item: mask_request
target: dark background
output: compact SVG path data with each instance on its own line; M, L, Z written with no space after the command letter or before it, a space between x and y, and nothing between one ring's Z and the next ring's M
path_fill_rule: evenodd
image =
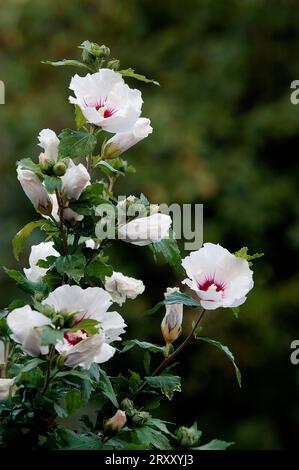
M299 295L298 258L299 236L298 179L299 108L290 103L290 83L299 77L299 5L297 1L227 0L178 1L122 0L7 0L0 3L0 78L6 84L6 104L0 107L0 193L1 197L0 264L8 266L22 266L13 259L10 239L23 225L35 217L32 207L16 181L15 162L22 157L38 155L37 135L42 128L49 127L59 132L62 127L72 127L73 111L67 101L69 80L75 71L71 69L56 69L41 64L40 60L73 57L80 53L75 47L86 39L108 45L125 69L130 66L162 83L160 88L131 81L129 85L141 88L144 96L144 115L151 118L154 131L151 137L126 154L138 170L115 187L120 194L137 194L143 191L152 202L204 203L204 240L222 244L233 251L247 244L251 252L262 251L266 255L255 263L255 287L236 321L229 309L209 313L203 333L231 347L243 375L243 388L239 390L230 364L220 352L205 344L194 344L182 355L179 370L184 375L183 392L160 410L164 418L190 425L196 419L206 438L217 437L236 442L236 449L277 449L298 447L299 417L298 383L299 367L290 364L290 342L299 337L298 306ZM130 302L121 310L129 323L128 336L160 342L161 311L154 317L144 317L142 312L160 299L166 287L181 282L166 265L153 263L149 250L121 244L112 254L115 269L143 279L148 289L138 301ZM21 294L1 270L0 300L1 308ZM137 351L129 357L140 368L143 357ZM184 330L185 334L192 319L192 312L186 312ZM114 365L126 370L127 360ZM27 265L28 247L21 264ZM40 241L36 233L31 239L31 243Z

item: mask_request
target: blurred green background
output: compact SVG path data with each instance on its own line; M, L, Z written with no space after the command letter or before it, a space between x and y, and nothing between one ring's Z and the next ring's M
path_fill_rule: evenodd
M0 207L1 213L0 264L12 267L21 267L13 258L10 239L24 224L35 217L31 204L26 198L16 180L15 163L18 158L38 155L37 135L42 128L49 127L59 132L62 127L72 127L73 111L67 100L69 81L74 69L57 69L41 64L40 60L73 57L80 53L75 47L86 39L108 45L125 69L130 66L161 83L161 88L130 81L130 85L141 88L144 96L144 115L151 118L154 131L151 137L128 152L127 158L139 171L119 183L116 189L120 194L137 194L143 191L152 202L204 203L204 240L219 243L234 251L247 244L250 252L265 251L265 257L255 263L255 287L236 321L229 310L208 313L203 333L227 344L234 353L243 375L243 388L239 390L230 364L221 353L204 344L194 344L182 355L179 370L184 376L183 393L164 405L161 414L167 419L190 425L197 420L207 439L217 437L236 442L236 449L272 449L295 448L298 444L299 420L299 367L290 364L290 342L299 337L298 307L299 295L298 257L299 239L298 176L299 108L290 103L290 82L299 78L299 3L294 0L210 0L161 2L149 0L71 0L7 0L0 3L0 78L6 84L6 104L0 106ZM129 301L122 310L129 324L127 337L160 341L159 327L162 311L153 317L144 317L142 311L161 299L166 287L181 282L164 263L154 264L149 250L121 244L111 253L115 269L143 279L148 289L138 301ZM2 307L21 294L1 270L0 279L0 303ZM130 361L141 368L142 354L131 353ZM184 330L185 334L192 319L192 312L186 312ZM117 368L127 369L127 360L117 361ZM22 260L22 266L27 264L29 247ZM40 241L36 233L30 243Z

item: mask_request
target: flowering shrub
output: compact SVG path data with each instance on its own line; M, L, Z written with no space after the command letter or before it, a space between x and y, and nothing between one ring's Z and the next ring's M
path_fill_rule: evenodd
M141 116L143 103L140 91L129 87L124 80L126 76L150 83L157 83L129 69L121 71L119 61L111 58L107 47L85 41L82 45L82 60L67 60L49 63L55 66L75 66L88 74L83 77L76 75L71 79L70 88L74 94L68 99L75 107L76 130L64 129L58 136L51 129L43 129L38 136L38 145L43 149L36 161L26 158L17 162L17 176L24 191L41 217L20 230L12 242L17 260L31 231L38 228L45 234L45 242L32 246L28 267L21 272L5 268L6 273L29 295L28 304L15 299L0 315L0 333L4 351L1 368L0 391L0 443L3 448L20 447L36 449L224 449L232 444L216 439L203 445L196 422L191 428L177 426L159 419L157 410L163 398L170 400L181 390L181 378L173 373L172 361L193 339L204 341L221 350L233 364L240 387L241 374L229 349L217 341L203 336L199 325L207 310L223 307L236 309L245 302L246 296L253 286L251 260L261 255L249 256L246 247L233 254L220 246L208 243L182 260L173 231L171 216L160 212L159 206L150 203L144 195L127 197L118 200L114 193L114 185L119 177L135 171L121 156L131 147L152 133L150 120ZM119 311L126 299L134 299L146 289L142 281L114 270L104 250L112 243L111 239L136 245L136 250L152 249L154 255L160 253L180 273L186 271L187 277L183 282L194 291L195 298L176 287L167 287L164 299L147 314L153 314L162 308L166 310L160 326L165 345L159 345L128 337L126 320ZM105 371L105 363L134 348L143 354L144 376L129 369L112 378ZM176 349L173 345L181 335L184 305L199 310L198 316L187 336ZM67 429L68 421L62 421L77 411L80 417L80 430ZM92 401L95 410L86 415L86 405Z

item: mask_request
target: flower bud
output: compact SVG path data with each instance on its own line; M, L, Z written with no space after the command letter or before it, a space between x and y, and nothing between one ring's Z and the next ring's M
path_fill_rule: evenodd
M114 416L106 421L104 425L104 429L106 433L111 433L109 432L115 433L119 432L125 425L127 421L126 415L124 411L118 409Z
M90 176L87 170L84 165L80 163L80 164L76 165L70 160L69 166L65 174L62 178L62 190L69 200L78 200L82 192L85 188L90 182Z
M88 42L90 41L85 41L82 45L82 60L87 63L91 63L95 61L97 59L103 59L108 58L110 54L110 50L107 46L103 45L101 45L101 46L96 43Z
M110 56L110 48L104 45L98 46L97 44L93 43L92 42L93 49L92 47L92 52L96 57L107 58Z
M39 163L42 170L45 164L46 164L47 160L50 160L49 157L46 156L44 152L43 154L42 151L39 156Z
M37 302L41 302L44 298L44 294L41 292L35 292L34 297L34 298Z
M145 422L150 416L151 415L147 412L143 411L136 411L131 418L132 424L136 426L142 426Z
M67 167L63 161L60 161L56 163L53 168L53 171L56 176L63 176L66 172Z
M134 405L133 403L130 399L126 398L125 399L124 398L120 404L120 408L128 414L132 413L134 409Z
M180 336L181 332L181 327L183 319L183 304L167 304L166 307L166 313L162 321L161 326L161 330L166 343L166 352L168 356L170 345ZM181 291L178 288L167 288L165 295L164 293L165 298L172 293Z
M117 158L120 154L121 153L120 148L117 144L111 143L109 143L105 145L103 154L103 158L106 159L112 159Z
M116 59L112 59L114 60L109 61L107 65L107 67L115 71L117 71L118 70L120 65L120 61Z
M65 319L63 315L62 314L59 314L55 315L52 321L55 326L58 327L63 327L65 323Z
M43 172L47 173L51 173L55 164L56 163L52 160L46 157L40 157L45 154L40 154L39 159L40 167Z
M20 183L26 195L30 200L34 206L37 212L39 212L44 215L50 215L52 211L52 203L50 198L45 188L40 180L36 174L30 170L24 169L18 166L17 171L17 176Z
M176 437L181 447L186 448L190 448L197 445L199 441L201 435L201 431L198 431L196 423L191 427L189 428L183 426L179 427L176 432Z

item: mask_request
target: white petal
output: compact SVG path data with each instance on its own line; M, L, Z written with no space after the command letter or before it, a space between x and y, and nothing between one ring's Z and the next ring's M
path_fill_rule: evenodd
M47 210L51 209L51 201L48 194L43 185L36 174L32 171L17 167L17 177L26 195L30 200L36 209L40 209Z
M169 238L169 231L172 221L170 216L161 213L157 213L147 217L142 217L135 219L124 225L119 228L119 239L137 245L142 246L159 241L166 238Z
M69 199L78 200L80 196L83 191L90 183L90 176L87 170L84 165L80 163L81 164L75 165L70 164L65 174L61 177L62 183L62 190L66 195Z
M31 309L29 305L13 310L7 317L7 323L12 333L11 337L16 342L21 344L23 350L33 356L37 356L43 352L40 342L40 332L37 328L46 325L51 325L51 320L44 315ZM45 351L49 351L47 347Z
M102 314L105 313L112 303L111 295L103 289L98 287L90 287L86 289L83 289L79 286L74 286L64 285L55 289L42 303L53 307L58 312L64 310L71 312L78 312L78 317L91 318L97 319L102 318Z
M74 91L75 97L70 97L70 102L74 103L79 105L86 119L91 123L101 127L108 132L127 132L134 126L141 113L142 99L140 91L135 89L130 89L125 83L120 73L107 69L102 69L93 74L88 74L84 77L80 77L76 74L72 79L70 85L70 89ZM110 110L110 116L105 116L104 110Z
M43 129L40 133L38 137L39 143L38 145L44 149L44 151L45 157L55 161L57 160L58 152L58 147L60 142L56 134L53 130L49 129Z

